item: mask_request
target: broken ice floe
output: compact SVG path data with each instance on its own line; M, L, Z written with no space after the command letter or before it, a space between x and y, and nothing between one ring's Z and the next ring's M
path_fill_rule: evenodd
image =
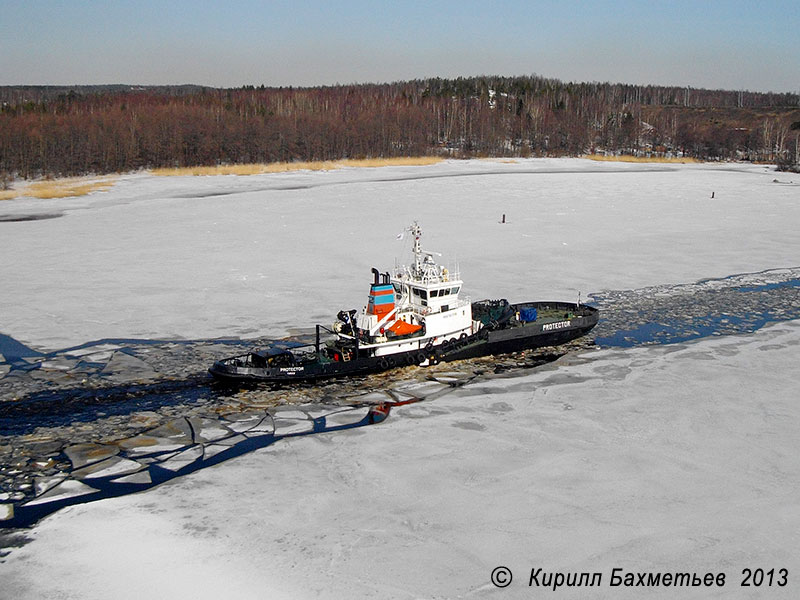
M197 444L172 456L166 460L150 464L152 469L153 466L175 472L177 472L197 462L203 458L204 454L204 449L202 444Z
M275 432L274 434L278 436L285 436L303 433L309 433L313 431L314 427L314 421L309 418L302 419L288 418L274 418Z
M144 465L134 460L115 456L100 462L72 471L71 476L80 480L106 478L125 475L137 472L144 468Z
M67 351L68 356L80 357L85 358L89 356L96 357L102 355L104 355L110 358L114 351L121 349L120 345L108 343L99 343L73 349Z
M16 512L25 515L22 509L44 504L58 503L89 494L97 493L99 490L91 487L79 481L72 479L67 479L44 493L29 501L21 507L17 507ZM15 517L19 517L18 513Z
M219 421L205 418L193 417L188 419L188 421L192 429L194 441L198 443L206 443L232 436L232 430L220 423Z
M343 410L331 413L325 416L325 422L328 428L343 427L353 425L367 418L370 408L368 407L361 407L348 410Z
M119 453L120 449L116 445L88 443L82 444L75 444L66 448L64 451L68 459L71 461L73 468L80 468L93 463L101 462Z

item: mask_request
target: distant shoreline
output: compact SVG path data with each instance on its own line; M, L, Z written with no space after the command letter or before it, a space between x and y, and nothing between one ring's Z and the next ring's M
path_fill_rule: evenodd
M800 94L696 89L689 87L567 82L535 76L521 77L486 76L454 79L433 78L386 84L343 85L303 88L245 87L224 89L190 86L148 86L0 87L0 191L16 180L129 172L141 169L217 169L229 165L317 164L351 160L407 160L411 157L450 158L480 158L579 157L590 153L721 161L733 160L774 163L787 170L800 163Z

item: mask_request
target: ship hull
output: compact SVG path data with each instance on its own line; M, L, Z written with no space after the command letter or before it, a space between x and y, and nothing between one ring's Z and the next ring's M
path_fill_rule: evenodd
M270 367L252 366L246 354L217 361L208 371L220 381L283 383L297 381L309 382L336 377L360 376L400 367L423 364L433 364L483 356L515 352L549 346L557 346L586 335L598 322L600 312L593 307L561 302L529 302L510 305L517 314L526 308L565 314L563 319L540 319L532 322L497 325L484 328L469 336L442 341L417 350L401 352L387 356L360 356L345 362L314 362L310 364Z

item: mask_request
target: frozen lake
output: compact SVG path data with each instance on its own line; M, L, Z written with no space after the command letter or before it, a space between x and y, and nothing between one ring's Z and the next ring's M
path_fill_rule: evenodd
M75 199L14 201L0 204L3 217L63 216L36 221L0 222L4 285L0 289L4 334L38 348L57 349L103 338L211 338L221 336L285 335L293 328L331 321L339 308L363 305L372 266L384 269L407 254L407 243L394 238L415 218L423 225L426 247L460 263L467 291L475 299L504 296L513 301L535 298L575 299L578 294L694 281L796 265L800 185L766 167L747 165L656 166L560 159L509 162L452 160L436 166L338 170L243 177L157 177L137 174L124 177L108 192Z
M69 507L44 520L26 535L32 540L1 560L2 591L12 598L173 596L263 598L382 598L523 597L542 592L527 586L532 567L551 572L603 572L599 588L558 590L558 597L642 597L642 588L610 588L611 571L727 573L725 588L646 589L648 597L798 597L800 533L800 404L796 399L800 375L800 320L784 320L749 334L707 336L701 326L669 345L590 350L539 368L475 382L423 403L396 409L385 423L361 429L289 439L139 494ZM578 293L613 299L630 312L617 312L616 330L624 329L628 313L635 331L637 295L648 298L648 320L663 309L656 299L680 293L698 303L724 307L728 297L714 291L732 276L777 271L791 299L800 255L800 181L762 165L617 165L572 159L448 162L434 166L357 169L244 177L160 178L144 174L124 176L109 192L69 200L19 200L0 204L1 333L43 353L106 338L179 339L284 336L364 304L372 266L385 270L409 249L394 237L415 219L424 227L424 246L458 262L469 296L574 301ZM789 569L788 585L757 589L738 587L743 569ZM771 275L733 280L752 299L769 293ZM515 574L506 590L494 589L489 574L502 564Z

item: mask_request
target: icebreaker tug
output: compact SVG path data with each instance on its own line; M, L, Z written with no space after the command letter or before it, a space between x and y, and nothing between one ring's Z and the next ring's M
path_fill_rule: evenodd
M586 305L563 302L532 302L512 304L505 300L485 300L474 303L461 296L462 281L457 267L451 271L435 262L435 254L421 248L422 230L415 221L406 231L413 237L413 264L395 268L394 274L372 269L373 277L366 306L361 310L340 311L334 324L329 328L317 324L315 343L304 346L277 346L217 361L208 371L219 379L279 382L364 374L402 366L435 364L439 362L560 344L586 334L598 322L598 309Z

